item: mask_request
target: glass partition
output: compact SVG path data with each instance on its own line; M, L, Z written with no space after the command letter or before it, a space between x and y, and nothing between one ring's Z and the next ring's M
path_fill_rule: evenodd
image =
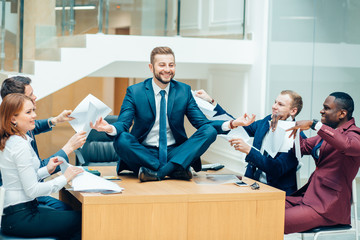
M18 11L18 6L17 2L11 2L2 0L0 1L1 23L1 38L0 57L1 65L0 67L1 71L17 71L18 67L17 57L18 55L19 47L18 43L19 39L18 32L18 22L19 18Z
M325 99L331 92L340 91L349 93L355 101L355 110L353 115L357 121L360 116L360 106L356 104L360 102L360 48L360 29L358 25L360 18L360 6L357 0L273 0L269 2L271 7L270 18L268 64L268 81L267 108L270 114L272 102L282 89L293 89L303 97L304 107L297 119L321 119L320 112ZM303 177L307 177L314 169L313 159L303 157L304 168L301 172ZM315 131L306 131L307 136L313 136Z
M34 59L41 60L60 60L59 47L81 47L84 41L79 38L69 38L69 36L88 34L116 34L158 36L170 36L226 38L244 39L246 34L245 25L246 0L213 0L209 1L195 0L51 0L45 1L1 0L2 26L1 36L2 42L0 50L1 69L7 71L20 71L23 67L25 72L32 73L31 63ZM68 38L65 42L64 37ZM24 13L20 14L23 9Z

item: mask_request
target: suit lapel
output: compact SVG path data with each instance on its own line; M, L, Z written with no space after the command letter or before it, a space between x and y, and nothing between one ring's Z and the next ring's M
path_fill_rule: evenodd
M175 100L176 93L176 89L173 83L171 81L170 83L169 94L168 98L167 113L167 114L169 118L172 111Z
M152 79L149 79L149 80L145 82L146 95L152 112L154 117L156 116L156 111L155 100L154 91L152 85Z

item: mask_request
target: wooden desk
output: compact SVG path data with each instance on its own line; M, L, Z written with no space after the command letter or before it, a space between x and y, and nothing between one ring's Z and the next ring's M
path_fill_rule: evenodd
M59 197L65 201L81 205L82 213L82 227L83 239L104 239L108 240L117 239L162 239L167 240L171 239L208 240L216 239L227 240L235 239L248 240L265 239L269 240L276 239L283 239L285 192L276 189L260 183L260 190L252 190L248 187L238 187L233 184L211 185L203 185L197 184L193 181L169 180L158 182L150 182L140 183L137 178L130 176L120 176L123 180L118 182L120 186L125 188L122 194L105 195L97 193L84 193L62 190ZM104 175L116 175L114 167L95 167ZM253 183L252 179L244 179L244 182Z

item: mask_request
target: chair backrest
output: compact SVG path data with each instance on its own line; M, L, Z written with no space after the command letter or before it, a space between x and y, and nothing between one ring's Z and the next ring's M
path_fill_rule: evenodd
M81 165L85 166L92 165L92 163L96 163L99 165L106 165L109 163L115 163L119 161L119 156L117 155L113 146L113 139L103 132L99 132L95 130L91 130L89 134L85 143L82 148L76 151L76 161L77 165ZM109 123L113 123L117 121L118 116L110 115L104 119ZM81 157L82 157L84 162L83 163Z
M352 202L354 214L354 222L352 224L353 228L355 228L356 234L356 239L358 239L358 221L357 204L357 197L356 182L356 178L354 178L354 180L352 182Z
M1 224L2 217L4 205L5 189L2 185L0 188L0 226Z
M301 167L302 169L303 163L299 161L296 172L296 179L297 185L297 189L300 189L301 188L301 184L300 171Z

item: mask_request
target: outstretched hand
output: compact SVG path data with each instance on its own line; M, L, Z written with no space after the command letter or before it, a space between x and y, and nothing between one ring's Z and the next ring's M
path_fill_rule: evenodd
M309 120L301 120L303 121L298 121L296 122L294 127L288 129L285 131L292 131L292 132L289 137L289 138L293 136L294 139L298 130L302 130L301 131L310 129L311 125L312 125L313 121Z
M58 160L58 157L54 157L50 158L50 159L47 165L47 169L49 174L51 174L55 171L56 167L60 165L63 161Z
M196 96L210 103L211 103L212 99L202 88L201 90L197 90L196 92Z
M91 128L101 132L105 132L110 133L112 132L112 128L110 124L105 120L101 117L97 120L96 121L94 125L91 121L90 124L90 126Z
M65 110L57 116L52 119L53 124L56 125L58 123L60 123L73 120L74 118L70 116L69 116L72 112L72 110Z
M246 154L250 154L249 153L251 149L251 146L245 142L242 138L237 138L239 139L233 139L229 140L230 144L236 149L234 150L237 150Z
M254 122L255 120L256 115L252 114L251 113L251 118L246 112L244 115L234 120L232 123L234 127L243 126L247 126Z

